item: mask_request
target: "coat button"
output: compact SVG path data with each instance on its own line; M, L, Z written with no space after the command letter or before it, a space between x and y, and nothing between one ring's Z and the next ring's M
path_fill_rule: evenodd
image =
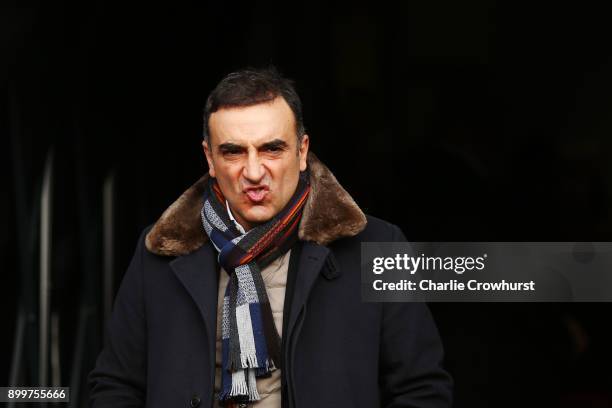
M194 395L191 399L190 404L192 408L195 408L199 406L201 401L198 395Z
M238 406L238 408L248 408L248 404L244 403L240 403Z

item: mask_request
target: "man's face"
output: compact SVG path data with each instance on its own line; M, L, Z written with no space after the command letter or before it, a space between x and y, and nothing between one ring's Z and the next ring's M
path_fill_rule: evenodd
M246 107L223 108L211 114L209 120L209 142L202 142L209 168L210 177L215 177L237 221L247 230L269 220L283 209L297 188L299 173L307 168L306 159L309 143L308 135L304 135L299 147L295 129L295 120L292 110L282 97L277 97L273 101Z

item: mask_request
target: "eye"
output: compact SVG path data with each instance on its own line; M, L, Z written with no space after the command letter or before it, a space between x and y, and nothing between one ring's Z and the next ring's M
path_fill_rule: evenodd
M287 145L284 143L277 142L273 142L263 146L262 147L261 151L271 154L273 154L277 155L287 150Z
M222 153L224 156L228 156L237 155L241 153L242 153L242 149L241 149L238 147L226 147L222 149Z

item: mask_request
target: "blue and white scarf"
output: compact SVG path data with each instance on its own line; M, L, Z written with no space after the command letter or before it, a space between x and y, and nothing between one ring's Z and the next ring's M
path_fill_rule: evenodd
M201 214L203 226L212 243L219 253L218 258L219 263L230 276L223 300L222 321L222 381L221 390L218 397L220 401L250 402L260 400L256 385L256 378L269 375L271 371L280 367L280 337L274 323L272 312L261 272L270 262L288 251L297 239L297 229L303 208L310 190L307 172L302 172L295 192L283 210L267 222L253 228L245 233L240 232L230 218L226 209L225 199L215 178L210 178L204 193L204 203Z

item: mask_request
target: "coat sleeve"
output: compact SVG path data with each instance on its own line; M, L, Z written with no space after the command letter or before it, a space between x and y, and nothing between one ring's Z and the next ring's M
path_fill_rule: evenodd
M111 316L107 325L107 342L97 359L95 367L88 376L90 388L90 408L133 408L145 406L146 375L146 326L143 290L143 265L144 239L148 228L140 236L135 253L124 276L116 296Z
M383 302L380 354L381 406L387 408L442 408L450 407L452 403L452 378L442 367L443 349L436 325L426 304L418 302ZM405 237L398 227L393 226L393 242L407 241Z

